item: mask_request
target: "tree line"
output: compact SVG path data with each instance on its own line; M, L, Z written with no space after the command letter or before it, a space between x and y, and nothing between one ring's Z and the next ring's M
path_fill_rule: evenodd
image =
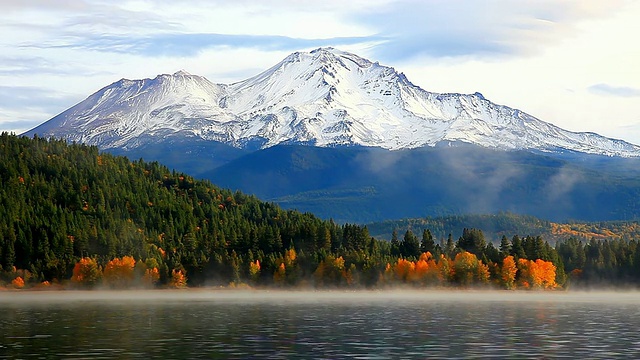
M310 214L287 210L239 192L234 192L171 170L155 162L134 161L100 152L94 147L35 137L31 139L2 133L0 139L0 285L18 287L57 283L80 287L169 286L194 286L240 284L259 286L383 287L400 283L409 286L493 286L507 288L552 288L572 282L586 283L595 279L638 282L635 241L581 243L571 240L551 246L540 237L504 238L497 247L479 230L465 228L459 238L435 239L429 230L424 230L420 238L409 230L400 239L395 230L391 242L370 237L367 227L355 224L337 224Z

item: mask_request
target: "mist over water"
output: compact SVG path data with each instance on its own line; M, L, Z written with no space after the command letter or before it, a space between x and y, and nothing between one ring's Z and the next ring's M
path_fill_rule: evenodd
M640 292L534 292L484 291L268 291L196 290L181 291L113 291L9 292L0 293L0 358L31 358L47 356L69 358L212 358L290 358L295 357L322 358L449 358L478 357L497 358L584 357L594 358L631 357L640 352L640 337L637 320L640 314Z
M462 302L485 303L534 302L563 303L593 303L636 304L640 307L640 291L506 291L484 290L405 290L401 289L391 290L352 291L308 290L254 290L204 289L172 290L115 290L17 291L0 293L0 306L50 305L69 304L86 302L130 304L134 305L138 302L149 304L153 303L180 302L189 303L194 302L231 303L235 304L270 303L348 303L360 304L393 302L398 303L413 303L417 302L430 303L436 302L455 303Z

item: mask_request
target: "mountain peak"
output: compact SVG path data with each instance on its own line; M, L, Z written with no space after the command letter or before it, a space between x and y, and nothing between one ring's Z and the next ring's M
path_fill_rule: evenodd
M27 133L66 138L71 141L84 142L105 148L142 146L146 143L161 142L172 136L218 141L238 148L253 147L267 147L283 143L300 143L321 146L353 145L379 147L392 150L430 146L446 143L469 143L501 150L569 151L616 156L640 156L640 147L620 140L609 139L596 134L569 132L518 110L492 103L481 94L443 94L428 92L413 84L401 73L392 68L331 47L323 47L311 51L293 53L271 68L251 78L229 85L211 83L206 79L181 70L171 75L160 75L154 79L122 81L104 88L77 105Z

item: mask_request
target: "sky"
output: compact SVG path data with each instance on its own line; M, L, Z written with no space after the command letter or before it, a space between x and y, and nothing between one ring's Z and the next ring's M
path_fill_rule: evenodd
M96 91L122 78L141 79L182 70L205 77L216 83L231 83L246 79L274 65L292 52L331 46L395 68L416 85L431 92L471 93L481 92L488 100L522 110L540 119L572 131L588 131L640 144L640 40L640 0L634 0L312 0L200 0L186 1L164 0L121 1L107 0L0 0L0 131L20 133L36 126L81 101Z

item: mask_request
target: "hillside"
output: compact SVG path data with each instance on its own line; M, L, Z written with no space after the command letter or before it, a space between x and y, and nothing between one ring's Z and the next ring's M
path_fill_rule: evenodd
M222 186L240 190L277 203L284 207L311 212L323 218L332 218L338 222L369 222L417 217L493 213L504 211L530 215L558 222L573 220L592 221L619 220L636 220L640 215L640 180L638 176L639 160L610 158L608 162L598 157L564 158L522 151L500 151L469 145L389 151L383 149L358 147L326 148L296 145L273 147L245 155L201 175Z
M341 246L343 239L341 227L308 214L283 210L275 205L262 202L253 197L219 188L206 181L198 181L187 175L173 171L155 162L130 161L126 158L99 152L97 148L83 145L67 145L65 141L23 138L2 133L0 140L0 270L25 269L39 280L68 279L75 264L81 257L92 257L102 264L113 258L127 256L153 264L159 268L162 282L166 282L172 270L186 271L191 284L201 284L206 280L227 283L240 275L238 268L245 270L248 263L260 258L264 271L272 273L285 250L294 247L311 255L326 243L329 249Z

